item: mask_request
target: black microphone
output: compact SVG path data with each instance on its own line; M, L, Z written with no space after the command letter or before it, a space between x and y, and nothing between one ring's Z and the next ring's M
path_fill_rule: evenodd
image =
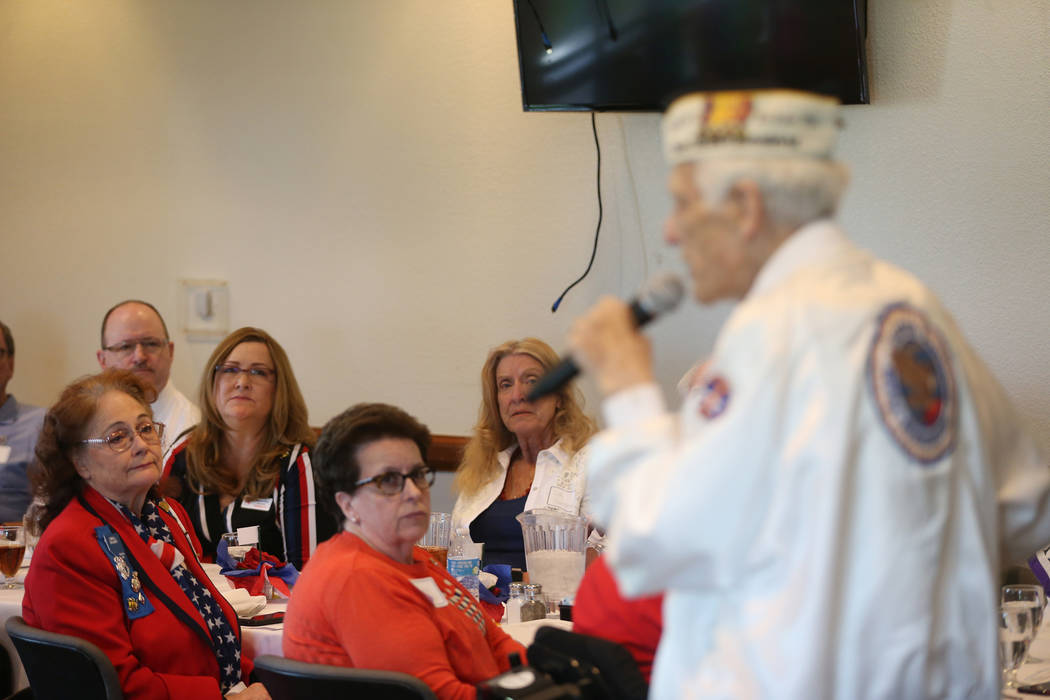
M636 327L643 326L658 316L676 307L684 295L684 288L680 278L669 273L649 280L630 303L629 308ZM580 370L570 355L564 359L540 378L537 383L526 397L526 401L534 401L558 390L579 374Z

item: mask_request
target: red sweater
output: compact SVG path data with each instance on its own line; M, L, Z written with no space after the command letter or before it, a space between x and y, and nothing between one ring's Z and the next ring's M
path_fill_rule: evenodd
M443 700L475 700L475 684L509 669L508 654L517 650L525 660L525 649L507 635L478 608L476 601L420 548L415 548L412 565L399 563L372 548L356 536L344 531L318 546L294 587L284 623L283 650L285 657L314 663L405 672L422 680Z
M630 600L624 599L612 574L605 562L604 557L599 557L587 569L576 593L573 612L573 631L607 639L621 644L632 654L645 678L649 680L653 661L662 631L662 595Z

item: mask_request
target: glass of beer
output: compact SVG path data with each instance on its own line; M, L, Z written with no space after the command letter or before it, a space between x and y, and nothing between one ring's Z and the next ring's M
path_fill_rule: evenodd
M447 556L451 530L452 517L450 513L431 512L428 530L420 542L420 546L427 551L440 567L447 568Z
M22 584L14 580L21 566L25 553L26 546L24 528L20 525L5 525L0 527L0 572L4 575L5 579L3 587L10 589L22 588Z

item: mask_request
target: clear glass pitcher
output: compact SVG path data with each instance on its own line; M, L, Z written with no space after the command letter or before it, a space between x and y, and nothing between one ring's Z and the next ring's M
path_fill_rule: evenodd
M515 517L522 525L527 568L530 583L540 583L548 599L552 604L559 603L564 599L572 600L584 572L587 541L587 518L551 510L539 509L526 511Z

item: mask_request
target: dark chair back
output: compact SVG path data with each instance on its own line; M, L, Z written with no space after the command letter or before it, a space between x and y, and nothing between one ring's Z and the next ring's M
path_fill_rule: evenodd
M256 680L264 684L272 700L345 700L349 698L368 700L437 700L433 691L421 681L413 676L397 672L351 668L308 663L270 655L264 655L254 659Z
M108 658L94 645L80 638L45 631L30 626L20 617L11 617L6 622L6 629L18 653L32 689L32 696L37 700L65 700L69 698L80 700L124 700L117 673Z
M627 649L618 643L592 636L547 626L537 629L533 644L528 649L528 657L531 666L547 673L558 683L579 684L583 698L602 698L606 700L644 700L648 695L648 683L639 670L636 662Z

